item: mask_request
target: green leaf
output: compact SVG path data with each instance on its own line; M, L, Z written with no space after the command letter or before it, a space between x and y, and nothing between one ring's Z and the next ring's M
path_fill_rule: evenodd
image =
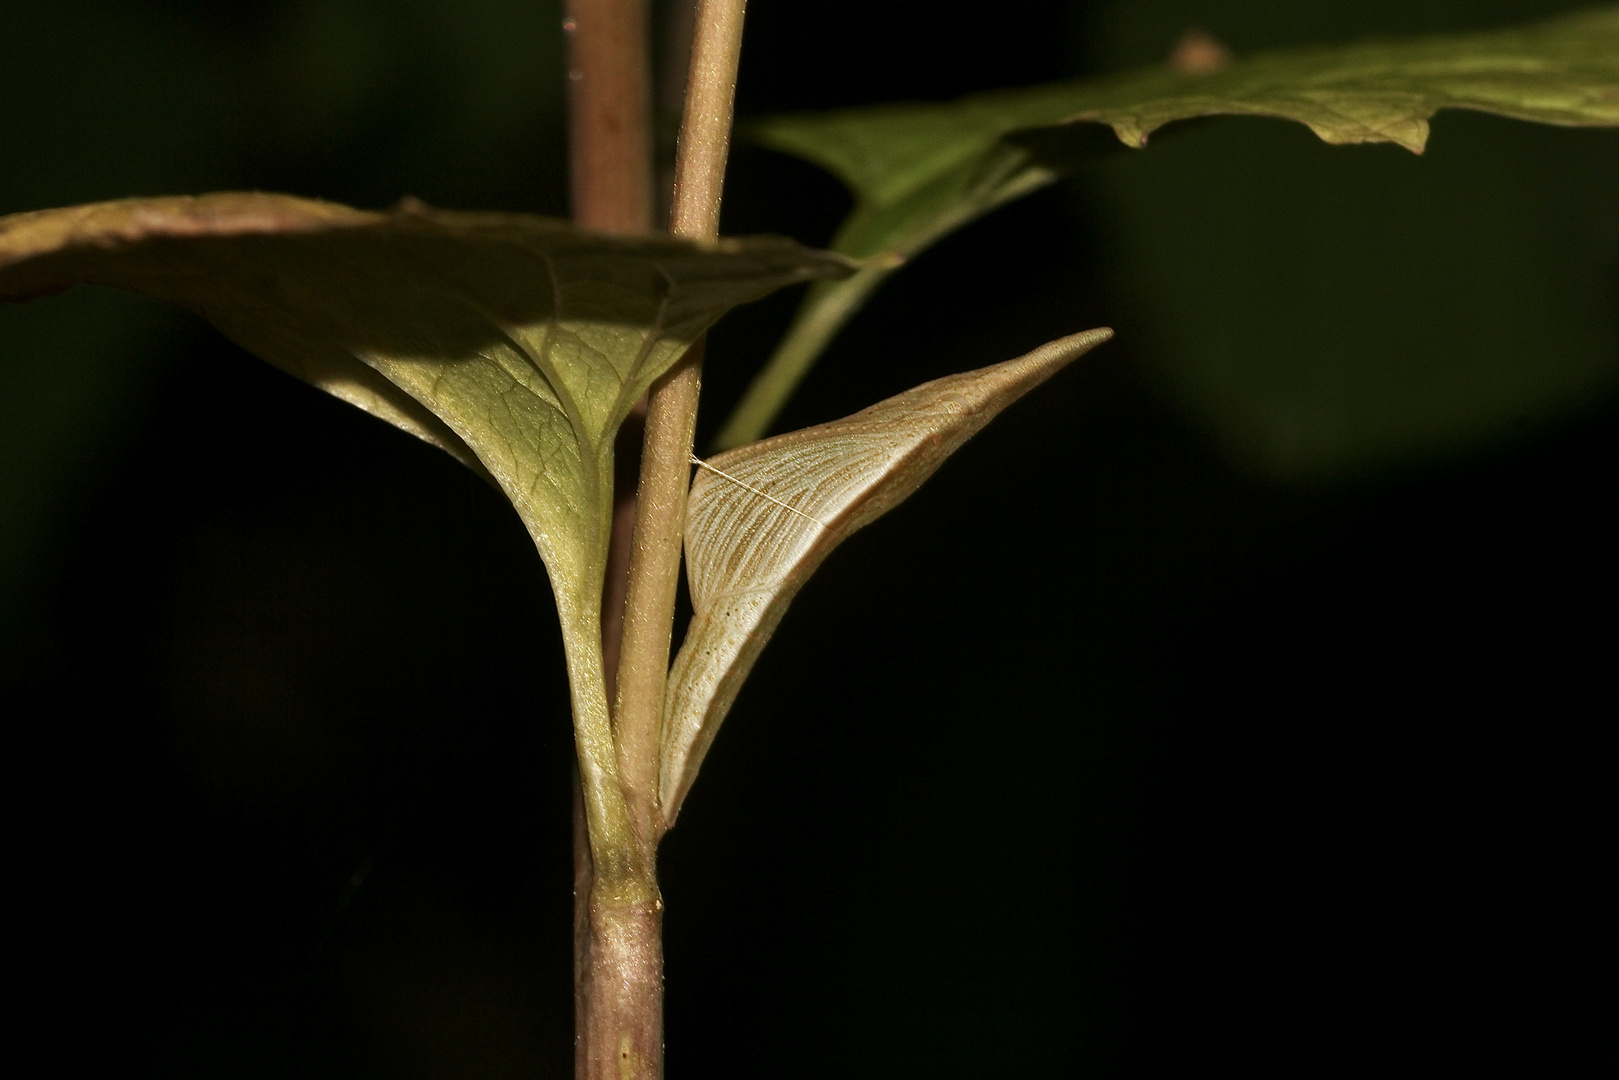
M1505 31L1277 51L1236 62L1216 73L1187 75L1164 65L1121 76L974 96L954 103L887 106L816 115L776 117L749 129L757 141L824 166L852 188L857 203L831 247L858 259L889 255L888 268L874 267L847 281L813 288L786 339L723 429L718 441L731 446L759 436L831 337L897 265L966 223L1096 157L1106 143L1143 147L1152 132L1171 122L1215 115L1259 115L1299 121L1329 143L1393 142L1420 154L1426 144L1429 117L1443 108L1468 109L1564 126L1619 126L1619 9L1611 7ZM1098 138L1110 128L1118 141Z
M1568 132L1462 114L1445 121L1424 159L1397 152L1342 154L1295 128L1256 122L1191 131L1148 154L1121 155L1082 179L1110 257L1105 268L1105 288L1131 315L1134 358L1157 392L1241 469L1273 481L1314 483L1432 462L1521 437L1595 407L1619 386L1619 296L1612 288L1619 247L1619 130Z
M964 443L1021 396L1113 335L1110 329L1096 329L1053 341L1018 359L926 383L841 420L778 436L725 452L702 464L689 495L685 536L687 567L694 613L666 686L658 797L665 822L671 825L737 692L801 586L839 543L907 498Z
M848 273L847 260L772 238L699 245L666 237L606 237L532 216L439 212L414 204L381 214L281 195L224 194L94 204L0 218L0 298L21 299L84 282L127 287L195 310L244 347L293 374L449 451L490 476L512 500L548 568L563 625L583 755L611 769L605 690L600 669L600 596L610 527L613 435L633 403L723 311L786 284Z

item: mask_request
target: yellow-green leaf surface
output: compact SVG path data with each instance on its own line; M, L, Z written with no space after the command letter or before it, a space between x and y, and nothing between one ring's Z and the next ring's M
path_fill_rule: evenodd
M96 204L0 217L0 298L23 299L83 282L127 287L195 310L245 347L278 366L488 470L514 502L555 575L570 581L587 569L606 505L603 455L630 404L726 309L788 283L847 273L844 262L777 238L728 242L706 248L664 237L618 238L582 233L563 223L531 216L441 212L418 206L381 214L281 195L226 194Z
M248 351L486 470L513 502L548 566L568 646L577 718L604 731L606 708L599 667L599 597L610 522L613 435L634 401L723 311L789 283L848 273L846 260L773 237L699 245L664 237L615 238L581 232L564 223L530 216L439 212L414 203L383 214L281 195L224 193L96 204L0 217L0 298L24 299L82 282L126 287L197 311Z
M757 142L809 159L839 176L855 193L856 206L833 242L833 249L862 259L889 253L897 262L1006 202L1038 189L1110 144L1142 147L1152 132L1174 121L1218 115L1257 115L1299 121L1330 144L1390 142L1420 153L1426 144L1429 119L1441 109L1467 109L1538 122L1571 126L1619 126L1619 8L1606 7L1523 28L1471 34L1285 50L1238 60L1219 72L1184 74L1164 65L1121 76L974 96L954 103L887 106L764 120L750 129ZM829 339L890 271L878 267L842 283L817 285L807 298L791 333L720 436L728 446L758 437Z
M686 528L686 559L694 613L667 685L660 763L660 802L666 823L672 823L714 737L750 669L802 584L840 542L908 497L962 444L1020 396L1113 335L1110 329L1097 329L1059 339L1015 360L929 382L841 420L774 437L717 455L698 470L689 497Z

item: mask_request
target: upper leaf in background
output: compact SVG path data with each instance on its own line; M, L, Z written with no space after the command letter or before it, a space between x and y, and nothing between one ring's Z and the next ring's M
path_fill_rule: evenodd
M225 193L95 204L0 217L0 298L24 299L82 282L126 287L197 311L248 351L486 470L513 502L548 566L572 652L590 642L609 527L612 437L634 400L724 311L788 283L848 273L846 261L775 237L699 245L662 237L616 238L583 233L564 223L531 216L440 212L416 204L383 214L281 195Z
M1391 142L1420 153L1426 142L1429 118L1440 109L1468 109L1564 126L1619 126L1619 8L1606 8L1503 31L1279 51L1234 62L1221 72L1187 75L1163 65L1123 76L981 95L946 104L900 105L766 119L749 129L758 142L808 159L838 175L855 192L856 207L833 240L833 249L857 257L910 257L946 234L1096 156L1110 140L1098 139L1098 124L1107 124L1124 144L1141 147L1151 132L1172 121L1223 114L1267 116L1303 122L1328 143ZM875 266L842 283L818 285L806 299L788 336L722 430L720 445L737 445L760 436L826 343L892 269Z
M910 496L952 453L1020 397L1113 335L1103 327L1052 341L1015 360L929 382L840 420L764 440L715 456L695 477L687 507L686 556L694 613L666 685L658 797L665 824L672 824L712 742L739 689L800 587L839 543Z

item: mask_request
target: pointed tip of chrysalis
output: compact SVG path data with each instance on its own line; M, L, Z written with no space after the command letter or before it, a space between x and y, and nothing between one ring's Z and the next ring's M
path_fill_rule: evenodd
M1076 356L1081 354L1115 337L1115 331L1110 327L1098 327L1056 339L1051 345L1064 345L1076 349Z
M1059 338L1015 359L938 379L887 399L849 417L734 448L700 465L714 476L694 482L685 521L685 554L694 613L690 631L674 662L666 691L659 788L666 819L672 822L737 691L799 587L841 540L905 500L957 449L1023 395L1114 334L1105 326Z
M991 401L999 401L990 411L993 415L1056 374L1068 365L1112 337L1113 329L1104 327L1080 332L1050 341L1019 357L973 371L965 372L926 384L900 397L909 397L949 383L954 394L965 394L976 401L978 407Z
M1042 378L1055 372L1113 337L1115 332L1107 326L1077 333L1053 340L1008 363L1008 367L1020 368L1032 375L1038 371Z

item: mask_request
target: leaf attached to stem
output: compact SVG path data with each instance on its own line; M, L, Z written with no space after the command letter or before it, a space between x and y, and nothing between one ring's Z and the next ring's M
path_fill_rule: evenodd
M702 244L660 236L612 237L535 216L441 212L412 202L383 214L283 195L224 193L203 196L127 200L0 217L0 299L25 299L84 282L124 287L193 309L245 348L282 369L446 450L493 479L512 501L547 566L561 617L594 840L620 830L612 747L600 651L600 597L610 528L613 436L635 400L728 308L792 283L850 273L850 262L776 237Z

